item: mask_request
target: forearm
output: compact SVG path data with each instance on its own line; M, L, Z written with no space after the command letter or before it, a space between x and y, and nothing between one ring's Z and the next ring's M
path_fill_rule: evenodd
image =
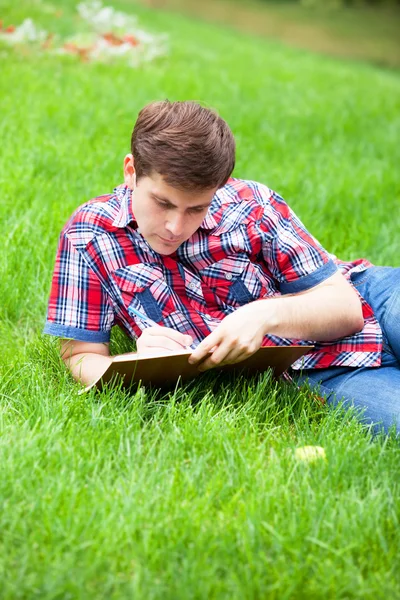
M320 341L330 341L351 335L363 328L364 320L363 320L361 303L356 293L350 286L342 290L327 286L312 290L306 293L275 298L258 301L260 313L264 313L266 326L265 333L273 334L280 337Z
M61 346L60 350L62 359L74 378L76 380L86 386L91 384L98 380L104 373L112 362L112 358L109 352L109 343L94 343L74 340L72 339L65 339L61 341ZM177 350L181 350L191 344L193 340L191 336L180 333L172 329L159 326L147 328L137 340L137 352L131 352L125 353L120 356L134 357L140 354L159 354L163 352L173 352Z
M89 385L98 380L111 363L112 360L110 356L94 353L87 353L83 352L64 359L64 362L70 371L75 380L85 385Z
M270 334L285 338L327 342L345 337L361 330L364 323L361 302L356 292L340 273L335 273L326 281L310 290L297 294L258 300L242 306L222 320L221 324L200 343L189 359L189 363L198 365L199 370L205 370L221 364L233 364L243 361L260 348L265 335Z

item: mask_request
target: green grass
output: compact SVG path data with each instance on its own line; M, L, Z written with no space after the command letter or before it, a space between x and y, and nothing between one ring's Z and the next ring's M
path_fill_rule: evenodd
M344 6L333 8L331 2L316 2L316 6L305 6L303 2L285 1L245 0L203 0L199 3L195 0L140 0L147 5L175 11L207 21L229 24L240 31L279 40L293 47L304 48L327 55L355 59L390 68L399 69L400 65L400 9L399 5L385 6L374 3L348 3Z
M351 412L326 409L309 394L272 381L268 374L258 378L233 380L210 374L167 395L136 389L129 394L119 389L82 395L61 366L55 341L41 336L58 233L74 207L121 182L122 160L138 110L148 101L160 98L201 100L218 109L231 125L238 143L237 176L261 180L282 194L324 246L344 259L365 256L377 264L399 265L400 78L393 72L318 56L222 29L120 1L118 7L137 12L141 23L155 32L170 32L170 56L138 70L90 64L1 47L0 99L2 146L0 157L1 215L0 280L1 314L0 335L0 597L5 599L236 598L399 598L400 536L399 444L393 436L372 438ZM64 19L53 19L48 2L2 4L1 14L15 24L30 14L45 28L71 33L77 26L72 3L63 2ZM308 444L324 446L328 460L306 465L295 460L294 449ZM127 342L114 333L113 351L121 350Z

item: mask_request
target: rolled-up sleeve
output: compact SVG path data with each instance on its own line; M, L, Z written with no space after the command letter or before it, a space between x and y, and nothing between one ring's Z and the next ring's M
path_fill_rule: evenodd
M337 270L337 266L323 247L308 231L296 215L279 195L262 186L261 197L264 210L262 217L258 223L260 234L262 238L262 255L268 269L278 283L282 294L289 294L303 292L321 283L333 275Z
M108 342L110 338L110 333L114 320L114 312L109 299L98 278L91 268L87 265L78 251L72 245L64 231L60 237L56 258L47 310L47 316L44 329L44 333L64 338L97 343Z

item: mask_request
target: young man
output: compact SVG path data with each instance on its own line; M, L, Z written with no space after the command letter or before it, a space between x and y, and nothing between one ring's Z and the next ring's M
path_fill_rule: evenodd
M140 112L132 134L131 151L124 159L124 184L78 208L61 232L52 285L45 332L62 338L62 357L76 379L85 384L91 383L110 361L109 345L110 331L115 323L136 339L138 352L173 351L189 345L195 348L190 359L195 364L206 357L200 368L204 370L222 364L241 362L263 345L315 344L315 349L292 366L291 374L298 381L322 382L322 391L331 402L342 397L364 409L367 420L382 423L386 430L393 422L400 429L400 269L374 267L367 261L343 262L326 252L279 195L258 183L230 177L235 163L235 142L229 127L217 114L193 102L161 102L150 103ZM136 310L158 325L151 326L136 316Z

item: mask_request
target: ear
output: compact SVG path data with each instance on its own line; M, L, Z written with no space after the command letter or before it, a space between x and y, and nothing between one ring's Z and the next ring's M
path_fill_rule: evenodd
M127 154L124 159L124 165L123 163L124 173L124 181L128 188L134 190L136 182L136 176L134 164L134 158L132 154Z

